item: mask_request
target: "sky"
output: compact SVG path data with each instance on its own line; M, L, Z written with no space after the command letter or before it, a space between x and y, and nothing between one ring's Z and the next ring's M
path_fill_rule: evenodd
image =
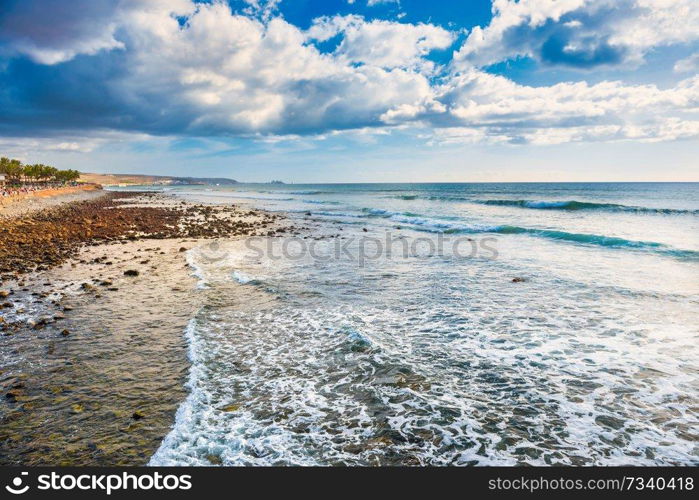
M0 155L89 172L133 173L232 178L245 182L445 182L538 181L699 181L699 10L693 0L195 0L1 0L0 5Z

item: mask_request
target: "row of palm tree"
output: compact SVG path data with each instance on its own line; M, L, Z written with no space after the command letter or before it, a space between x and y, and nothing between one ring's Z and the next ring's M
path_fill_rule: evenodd
M0 160L0 175L5 175L9 184L17 184L31 182L41 182L45 183L54 182L59 182L63 183L76 181L80 176L80 172L70 169L64 170L60 170L54 167L42 164L23 165L19 160L2 157Z

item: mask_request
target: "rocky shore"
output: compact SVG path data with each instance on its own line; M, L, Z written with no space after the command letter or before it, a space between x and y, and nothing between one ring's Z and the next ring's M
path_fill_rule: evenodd
M118 243L140 239L193 238L214 238L255 235L271 235L278 231L283 232L283 228L266 229L277 220L278 216L256 211L243 211L231 206L190 205L185 202L152 206L153 201L163 196L153 193L140 193L136 199L131 192L109 192L96 199L68 204L19 217L0 219L0 232L3 236L0 246L0 280L8 280L30 271L42 271L59 264L75 254L76 250L85 244ZM129 200L147 202L151 204L126 204ZM255 221L246 220L252 216L256 217Z
M0 465L144 465L172 425L178 404L186 397L184 384L188 368L183 332L189 319L201 305L186 257L188 251L213 239L234 239L252 235L280 235L297 230L279 215L228 205L200 205L153 193L108 192L98 198L66 204L17 217L0 219L0 350Z

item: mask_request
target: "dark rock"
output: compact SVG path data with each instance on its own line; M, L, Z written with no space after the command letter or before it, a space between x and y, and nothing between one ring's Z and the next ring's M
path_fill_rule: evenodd
M512 279L513 284L514 283L518 283L525 282L528 280L526 278L520 277L516 277Z
M5 398L9 401L12 402L16 402L18 397L21 396L21 391L16 389L14 389L9 391L5 394Z
M135 277L140 275L139 271L135 270L126 270L125 272L124 270L124 275L126 276Z

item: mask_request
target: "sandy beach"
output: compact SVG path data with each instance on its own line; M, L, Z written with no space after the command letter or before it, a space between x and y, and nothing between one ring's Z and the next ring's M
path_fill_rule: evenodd
M106 193L98 185L90 184L85 185L71 186L28 192L0 198L0 218L15 217L25 215L40 210L75 201L82 201L94 199L102 196Z
M0 243L0 354L4 367L0 375L3 396L0 400L0 460L1 464L122 465L145 464L173 423L176 408L186 395L184 381L189 367L183 333L187 321L199 307L197 294L191 293L197 285L186 262L187 250L219 238L233 239L251 235L282 234L290 228L280 216L232 206L196 205L162 195L92 191L36 200L31 205L19 204L0 221L3 238Z

